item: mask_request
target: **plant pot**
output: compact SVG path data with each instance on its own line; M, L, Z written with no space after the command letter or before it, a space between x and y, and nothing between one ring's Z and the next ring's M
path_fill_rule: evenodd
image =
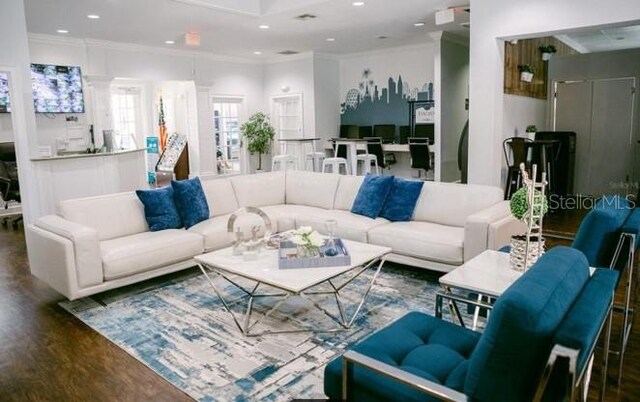
M549 61L551 58L553 54L554 53L543 52L542 55L542 60L545 61Z
M511 268L517 271L525 271L533 265L544 252L545 246L545 240L543 237L539 249L538 244L538 240L537 236L532 236L529 243L529 250L527 251L527 235L518 235L516 236L512 236L510 244L511 248L510 253L510 262ZM527 259L525 267L525 255L528 255Z
M520 73L520 77L521 81L527 82L531 82L533 79L534 74L532 73L523 71L523 72Z

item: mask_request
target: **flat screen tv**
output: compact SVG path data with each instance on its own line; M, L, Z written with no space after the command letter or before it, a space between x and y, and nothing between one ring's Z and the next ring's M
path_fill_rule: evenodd
M84 101L82 85L82 76L80 67L72 66L62 66L38 64L31 64L31 71L34 102L34 106L36 113L84 113Z
M9 89L8 80L8 75L4 73L0 73L0 113L10 113L11 110L10 105Z

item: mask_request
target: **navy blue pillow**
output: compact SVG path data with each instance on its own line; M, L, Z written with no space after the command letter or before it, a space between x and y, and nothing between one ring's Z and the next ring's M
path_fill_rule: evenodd
M388 197L380 214L380 216L391 221L409 221L412 216L419 196L422 190L424 182L417 180L408 180L395 177Z
M198 177L189 180L173 181L171 182L174 192L174 196L176 207L184 225L187 229L196 224L209 218L209 210L207 200Z
M182 222L174 201L174 191L172 187L168 186L163 188L148 190L136 190L136 194L144 206L145 218L148 224L150 231L158 231L168 229L176 229L182 227Z
M352 206L351 212L357 214L369 217L373 219L378 217L384 205L393 183L394 176L381 176L368 174L365 178L360 188Z

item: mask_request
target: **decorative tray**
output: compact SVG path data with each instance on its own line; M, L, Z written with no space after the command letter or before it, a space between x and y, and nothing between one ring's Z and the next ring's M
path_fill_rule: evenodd
M279 247L278 253L279 269L310 268L315 268L335 266L347 266L351 264L351 257L341 239L335 239L334 242L337 253L335 256L327 256L325 253L328 247L326 245L319 248L320 255L313 257L298 257L298 249L295 244L290 241L281 241Z

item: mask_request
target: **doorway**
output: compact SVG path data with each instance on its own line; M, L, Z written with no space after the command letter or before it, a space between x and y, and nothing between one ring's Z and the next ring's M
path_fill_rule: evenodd
M637 139L633 137L633 127L636 79L632 77L567 81L558 81L553 83L554 90L552 128L556 131L576 131L576 159L574 192L580 195L601 196L607 194L624 194L636 192L631 187L635 181L634 166L634 156Z

